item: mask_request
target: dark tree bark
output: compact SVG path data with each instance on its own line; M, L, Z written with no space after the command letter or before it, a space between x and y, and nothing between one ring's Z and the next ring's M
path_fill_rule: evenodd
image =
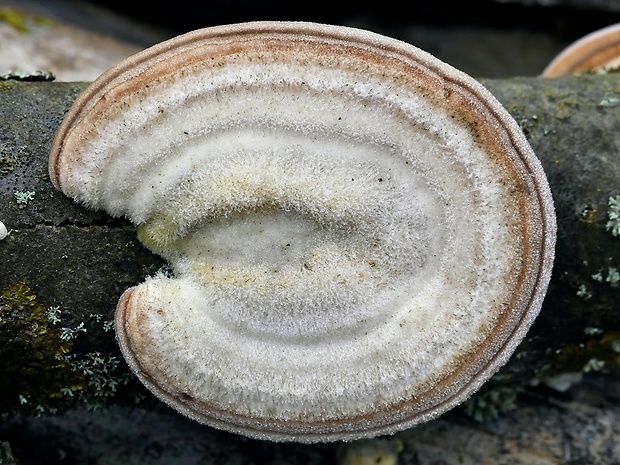
M86 87L85 83L22 83L0 81L0 219L11 232L0 244L0 289L6 289L0 308L6 317L24 294L32 305L21 303L21 311L26 313L38 305L46 311L37 324L47 326L47 336L58 343L44 342L38 350L43 352L51 345L58 360L58 352L67 352L64 362L82 368L83 377L74 380L55 374L51 398L71 403L71 399L95 396L95 401L115 401L137 389L120 359L110 324L119 294L165 265L161 259L148 251L137 241L135 228L123 218L112 218L103 212L88 211L52 188L47 172L47 157L55 131L75 97ZM620 194L620 77L616 75L588 75L550 80L531 78L483 81L521 125L544 166L554 197L559 226L556 259L551 285L541 313L525 341L503 371L500 384L511 388L530 384L533 379L545 379L561 373L597 370L617 371L620 347L620 304L617 271L620 267L620 239L607 230L609 199ZM27 390L0 409L38 408L42 393L35 394ZM22 362L16 361L18 368L0 366L0 371L12 370L13 380L20 375ZM17 339L5 337L0 345ZM87 372L98 365L95 375ZM98 386L91 383L99 375ZM104 386L112 378L113 386Z

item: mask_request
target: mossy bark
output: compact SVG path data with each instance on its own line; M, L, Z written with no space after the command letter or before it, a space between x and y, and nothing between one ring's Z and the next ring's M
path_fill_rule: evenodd
M620 269L620 239L606 229L609 198L620 194L620 75L585 75L551 80L528 78L483 81L521 125L545 168L554 197L559 226L556 259L552 282L540 316L516 355L502 372L514 383L527 383L533 378L590 368L607 369L617 364L620 341L620 308L619 289L612 278L615 269ZM86 359L120 360L110 325L118 297L128 287L141 281L165 264L137 241L135 228L125 220L83 208L53 189L47 173L47 158L54 134L63 116L77 95L86 87L86 83L21 83L0 81L0 219L10 231L10 235L0 242L0 290L23 281L36 295L37 302L47 308L56 307L58 321L52 324L72 342L72 362L77 366ZM119 384L125 384L126 367L113 363L117 381L106 387L98 384L96 394L115 402ZM7 302L0 302L0 310L9 311ZM105 376L109 366L99 374Z

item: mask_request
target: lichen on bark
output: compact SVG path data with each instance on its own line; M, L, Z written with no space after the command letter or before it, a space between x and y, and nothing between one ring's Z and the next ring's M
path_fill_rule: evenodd
M3 289L0 298L0 374L0 411L6 412L20 408L33 412L54 408L66 396L83 389L86 384L84 375L72 367L69 356L73 348L72 342L63 337L60 329L53 328L50 324L46 307L37 301L37 295L23 282L18 282Z

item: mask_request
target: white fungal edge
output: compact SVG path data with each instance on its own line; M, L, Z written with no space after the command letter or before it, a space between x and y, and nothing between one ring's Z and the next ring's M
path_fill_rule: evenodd
M416 62L472 95L475 99L484 104L497 119L511 140L536 187L540 206L544 242L541 246L541 263L527 311L520 322L493 359L477 373L465 387L441 404L436 405L409 421L400 421L364 430L327 432L306 430L296 434L289 431L259 430L247 425L237 425L237 432L260 439L318 442L338 440L348 440L375 436L379 434L389 434L431 419L459 404L473 393L509 359L539 313L551 275L556 237L556 220L551 193L542 168L517 123L489 91L471 77L438 60L431 55L408 44L367 31L344 27L323 25L301 22L252 22L195 31L152 47L122 62L99 77L73 104L81 108L80 112L71 114L70 119L64 121L56 137L50 163L50 174L56 188L62 187L62 181L55 171L56 157L62 150L62 141L75 121L85 114L105 95L106 89L140 74L144 62L152 59L163 60L171 51L183 47L192 48L196 39L222 35L227 36L237 33L267 32L278 33L305 33L315 36L325 35L385 49L393 50L406 56L415 55ZM130 366L152 392L169 404L173 399L143 373L130 351L117 313L116 325L119 342ZM206 422L181 399L174 399L174 406L187 416L201 422ZM211 424L231 431L231 425L213 420Z
M0 221L0 240L2 240L6 238L9 234L9 232L3 222Z

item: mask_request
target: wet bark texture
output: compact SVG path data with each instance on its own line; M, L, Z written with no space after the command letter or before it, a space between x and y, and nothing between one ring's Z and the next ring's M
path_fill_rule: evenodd
M541 314L515 356L502 371L495 386L513 393L535 380L551 378L562 373L601 371L617 379L620 344L620 300L614 272L620 268L620 239L607 230L609 197L620 195L620 75L585 75L551 80L536 78L518 78L506 80L482 80L520 124L544 167L553 193L558 219L558 240L553 278ZM22 83L0 81L0 219L11 232L0 244L0 289L6 289L18 283L25 283L42 306L59 308L57 327L69 331L74 360L98 354L102 357L119 358L113 333L104 323L111 321L117 300L123 291L158 270L164 263L137 242L135 229L128 221L83 208L53 189L47 173L47 157L55 131L76 96L87 86L83 83ZM113 404L117 402L115 386L111 395L95 392ZM114 365L115 375L124 380L127 368ZM604 451L600 460L587 463L618 463L606 460ZM141 389L136 385L122 381L125 389ZM428 463L417 456L406 463ZM442 430L444 419L433 426ZM619 432L613 429L610 436L617 439ZM561 463L552 460L528 463ZM319 457L325 449L314 448ZM567 452L563 450L557 453L565 458ZM80 392L89 391L81 385Z

